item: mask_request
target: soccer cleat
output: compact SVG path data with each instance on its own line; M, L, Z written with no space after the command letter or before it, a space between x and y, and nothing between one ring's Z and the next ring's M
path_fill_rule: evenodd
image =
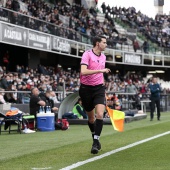
M93 154L97 154L98 152L98 147L97 143L94 142L92 146L91 153Z
M99 151L101 148L101 143L98 141L97 147Z
M101 144L98 139L96 142L96 144L99 151L101 148ZM93 142L94 144L94 139Z
M30 133L34 133L36 131L25 128L23 131L23 133L27 133L25 134Z

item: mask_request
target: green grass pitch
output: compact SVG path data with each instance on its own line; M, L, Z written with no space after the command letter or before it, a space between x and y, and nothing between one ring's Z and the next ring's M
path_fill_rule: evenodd
M102 145L102 149L98 155L92 155L90 151L92 143L92 139L87 125L70 125L70 129L66 131L60 131L60 130L49 132L38 132L31 134L19 134L15 132L11 132L11 135L4 131L0 136L0 170L17 170L46 169L57 170L66 167L75 163L89 159L113 150L130 144L165 132L170 131L170 112L164 112L161 117L161 121L155 120L151 122L149 120L149 116L145 119L128 123L125 123L124 132L120 132L114 131L112 125L104 125L100 140ZM133 170L170 170L170 147L169 143L170 139L170 134L165 136L161 137L125 150L119 152L90 163L81 166L74 169L87 170Z

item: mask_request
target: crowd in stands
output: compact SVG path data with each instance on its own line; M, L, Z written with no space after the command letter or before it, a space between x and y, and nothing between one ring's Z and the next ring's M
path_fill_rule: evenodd
M68 4L67 1L59 1L53 6L41 0L36 1L30 0L22 0L22 2L26 4L27 8L25 11L21 10L18 0L5 0L0 6L4 7L11 10L16 11L11 14L13 16L9 16L13 24L17 24L36 30L79 41L79 36L80 34L86 37L94 36L100 34L104 34L109 37L108 42L108 47L114 47L116 43L123 44L127 44L127 38L116 30L114 20L115 16L120 18L132 27L136 28L144 34L147 38L163 47L169 47L170 43L168 33L163 31L162 28L164 26L169 27L170 17L166 15L161 16L157 15L154 19L150 18L138 11L138 13L134 7L127 8L115 7L106 6L104 2L102 5L102 10L105 15L105 19L102 25L97 18L97 12L95 8L86 9L82 6L78 4ZM79 71L58 69L51 67L45 67L40 65L35 69L27 68L17 65L15 73L8 73L5 66L0 67L0 74L1 76L0 87L5 90L18 91L29 91L33 86L37 86L42 92L52 88L53 91L63 91L64 82L66 86L65 90L73 92L78 91L80 86ZM106 79L106 91L127 93L127 88L131 80L140 93L148 93L147 84L139 75L132 75L132 77L126 77L120 78L118 74L111 74ZM18 93L6 93L5 96L6 100L19 103L23 103L23 95L25 100L30 96L26 93L15 95ZM69 18L68 26L60 19L60 15L64 16ZM1 9L0 12L0 16L5 16L8 14ZM58 93L58 100L61 101L63 96ZM143 51L148 52L148 47ZM24 17L26 16L31 16L32 18ZM169 92L168 87L165 91ZM52 26L48 23L54 24ZM46 21L43 23L40 21Z
M37 1L29 0L21 0L27 5L25 11L21 9L19 4L19 0L7 0L2 6L8 9L15 11L9 15L6 11L0 10L0 16L6 17L10 17L10 22L14 24L20 25L28 28L59 36L73 40L82 41L88 43L92 43L92 37L100 34L104 34L109 38L108 42L108 46L115 48L117 43L122 44L127 44L127 39L125 35L121 35L115 27L114 21L112 18L108 17L105 18L104 23L100 23L97 17L97 9L94 7L87 9L80 5L75 3L71 4L67 3L67 1L59 1L54 5L41 0ZM66 23L60 16L65 16L68 20ZM19 15L23 13L25 15ZM31 18L25 17L30 16Z
M0 88L5 91L4 96L6 102L17 103L29 103L30 93L28 93L32 87L37 87L43 93L47 91L47 90L51 90L55 92L56 96L54 93L54 98L56 97L55 103L60 103L65 96L63 96L63 90L69 93L76 92L79 90L80 84L80 79L79 70L64 70L63 68L47 67L40 65L35 69L27 67L16 65L16 72L10 72L6 71L5 67L0 67ZM112 94L117 92L124 93L132 93L139 94L137 93L144 94L149 93L148 84L150 82L144 80L141 74L132 74L123 76L118 74L110 74L107 76L105 76L105 80L106 92L111 92ZM166 89L164 87L163 92L165 93L169 93L170 89L168 86ZM126 95L123 94L120 96L126 100L131 99Z
M87 9L80 5L74 3L70 4L66 1L62 1L58 0L54 5L41 0L37 1L29 0L22 0L21 2L25 3L26 7L25 10L21 9L20 6L19 0L7 0L0 4L1 6L11 10L16 11L9 15L6 11L0 10L0 16L6 16L10 17L10 22L14 24L20 25L25 27L59 36L70 39L80 41L84 41L91 44L92 37L99 34L104 34L109 37L108 42L108 47L115 48L117 43L121 45L123 44L128 45L127 39L126 35L121 35L115 27L114 19L118 17L125 23L129 25L131 28L135 28L145 36L147 40L157 44L162 47L170 47L170 27L170 15L156 15L154 19L147 16L133 7L126 8L124 7L114 7L106 6L104 1L101 7L102 7L102 11L105 15L105 20L101 24L97 18L97 8L93 7ZM69 20L66 22L59 17L62 16L66 17ZM144 44L144 48L149 45ZM25 17L29 16L33 18Z
M110 17L112 14L112 18L116 18L117 17L121 19L121 20L132 28L134 28L136 29L143 34L146 38L152 42L157 44L161 47L165 47L169 48L170 46L170 32L169 34L170 26L170 16L168 15L156 15L155 18L151 18L144 14L140 11L138 11L133 7L126 8L124 7L110 7L109 5L107 6L106 7L105 2L103 2L102 6L102 10L105 15Z

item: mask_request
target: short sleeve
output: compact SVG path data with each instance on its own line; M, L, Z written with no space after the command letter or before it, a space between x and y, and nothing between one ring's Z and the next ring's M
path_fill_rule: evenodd
M84 64L88 66L89 64L89 52L87 51L85 52L84 52L82 56L81 63L79 64L83 65Z

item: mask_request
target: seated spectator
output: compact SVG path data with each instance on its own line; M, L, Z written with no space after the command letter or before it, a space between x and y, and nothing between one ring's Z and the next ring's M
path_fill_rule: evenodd
M141 104L142 94L140 93L139 92L136 96L135 100L136 108L139 110L143 109L141 108Z
M113 104L113 100L111 100L107 95L106 97L106 104L110 109L114 109ZM105 118L109 118L109 115L106 109L105 108L104 117Z
M29 105L30 111L30 115L34 115L35 117L35 121L36 119L36 115L39 111L40 107L41 106L45 107L46 104L39 96L40 93L37 87L33 87L31 90L31 96Z
M30 102L30 94L29 93L25 93L24 92L27 92L25 91L29 91L31 90L27 88L27 84L25 82L21 82L21 84L18 84L17 87L19 91L23 91L23 92L23 93L22 93L18 93L18 103L27 104Z
M107 106L112 109L114 109L113 103L113 99L112 101L109 97L107 100Z
M0 88L0 104L5 104L6 102L4 98L5 92L4 94L4 89Z
M9 86L6 90L7 91L13 91L15 92L11 92L5 93L4 99L5 97L6 102L13 103L18 103L17 97L17 93L14 91L17 91L17 89L15 85L12 84L10 85Z
M6 89L4 90L8 89L9 85L13 84L11 83L10 76L9 75L5 75L1 77L0 84L1 88Z
M117 110L121 110L121 105L120 101L114 92L112 99L111 97L111 100L113 104L113 109Z
M56 93L53 91L51 91L51 95L54 102L54 104L59 103L60 103L57 98Z
M82 101L80 97L73 108L72 112L73 112L75 116L76 114L78 118L81 119L87 119L87 115L82 105Z
M54 106L54 103L53 98L51 94L52 91L50 90L48 90L44 93L46 94L42 96L41 99L46 103L45 108L46 113L47 111L47 110L48 105L51 109L51 112L54 113L56 113L58 110L58 108Z

